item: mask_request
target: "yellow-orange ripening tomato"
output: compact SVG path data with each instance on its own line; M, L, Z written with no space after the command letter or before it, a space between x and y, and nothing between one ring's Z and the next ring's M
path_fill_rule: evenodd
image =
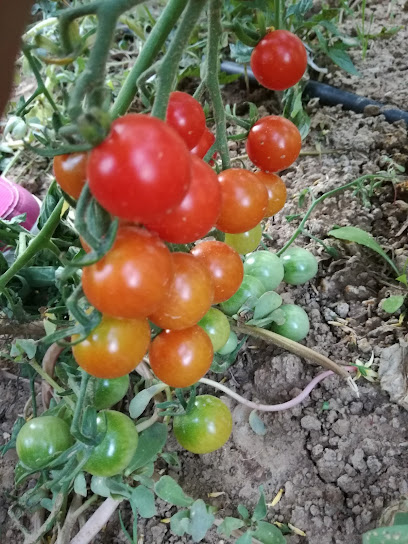
M268 193L268 204L265 213L265 217L270 217L281 211L285 204L287 196L286 186L283 180L275 174L259 171L254 174L264 183Z
M103 316L100 323L84 341L71 347L74 357L79 366L91 375L100 378L118 378L129 373L140 363L146 352L150 343L150 328L147 318L129 320ZM71 339L75 340L78 336L74 335Z
M104 314L131 319L139 317L147 317L159 307L169 287L173 273L173 265L171 253L157 235L139 227L125 226L119 228L117 236L112 249L100 260L96 263L83 269L82 283L85 294L91 304Z
M86 182L86 173L88 158L88 153L82 152L67 154L56 156L54 157L53 164L54 174L57 182L62 189L64 191L75 199L78 199Z
M217 228L223 232L235 234L248 231L257 225L264 217L264 213L266 209L268 200L268 196L266 188L262 182L250 171L236 168L232 168L223 171L218 177L221 188L221 211L216 224Z
M149 361L152 369L157 377L162 381L171 387L182 388L191 386L204 376L209 369L213 359L213 346L209 336L200 326L195 325L189 328L173 331L169 330L161 332L153 341L149 353Z
M208 311L213 301L214 289L208 269L190 254L176 252L172 254L174 267L174 275L160 306L149 318L156 325L164 329L178 330L190 327L198 322Z

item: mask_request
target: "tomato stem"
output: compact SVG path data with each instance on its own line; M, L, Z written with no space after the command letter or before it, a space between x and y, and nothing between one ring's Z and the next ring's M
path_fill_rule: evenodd
M151 114L156 117L163 120L165 119L169 97L172 90L175 85L179 66L183 53L189 43L190 37L193 31L207 0L189 0L182 19L171 43L167 51L162 60L157 74L158 78L158 85L155 99Z
M85 436L81 430L81 417L84 411L84 407L87 395L87 391L90 375L84 371L82 371L81 384L79 393L71 426L71 433L76 439L84 444L91 446L96 445L96 441L94 437Z

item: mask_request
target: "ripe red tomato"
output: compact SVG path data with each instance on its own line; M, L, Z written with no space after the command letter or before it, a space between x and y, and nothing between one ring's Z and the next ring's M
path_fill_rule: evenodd
M163 240L173 243L189 243L201 238L207 234L218 218L221 207L221 192L217 176L210 166L197 157L192 156L192 174L190 187L185 197L179 206L167 214L162 216L158 220L151 222L146 225L148 229L157 233Z
M213 300L214 290L210 274L207 268L191 255L184 253L173 253L174 274L173 279L166 290L166 294L162 296L162 302L159 308L148 317L152 322L163 329L169 329L178 330L190 327L198 322L206 313L210 307Z
M223 242L215 241L204 241L196 246L190 253L207 268L211 276L214 288L214 296L213 303L217 304L230 298L239 288L242 282L244 271L243 264L239 255L235 250Z
M301 40L294 34L286 30L274 30L266 35L253 50L250 63L255 77L260 84L269 89L274 90L281 91L289 88L296 84L302 77L306 69L307 63L307 55L306 50Z
M249 157L252 162L262 170L272 173L289 167L297 158L300 152L301 146L301 137L298 129L292 122L282 117L273 115L261 118L251 129L248 136L246 149Z
M213 359L213 348L212 343L207 333L198 325L193 326L182 330L164 331L157 336L153 341L149 353L149 361L152 369L157 377L169 386L179 388L189 387L195 383L206 374L210 367Z
M64 191L75 199L78 199L86 182L86 173L88 158L88 153L82 152L55 156L53 162L54 174L57 182Z
M87 168L89 186L92 193L101 205L112 214L124 219L136 222L147 222L177 206L183 199L187 192L190 183L191 165L191 156L185 143L175 130L159 119L147 115L137 114L128 114L112 122L110 133L102 143L91 151Z
M172 257L170 252L163 242L153 233L138 227L125 226L119 229L115 242L112 248L100 261L83 269L82 282L84 292L91 304L103 313L116 317L127 318L146 317L159 307L171 281L173 270Z
M268 204L265 213L265 217L271 217L280 211L285 205L287 194L286 186L283 180L275 174L259 171L254 174L265 184L268 194Z
M104 315L99 324L84 341L71 347L74 357L79 366L91 375L100 378L117 378L125 375L132 371L140 362L147 351L150 341L150 328L147 318L129 320L112 318ZM74 335L71 339L75 340L78 336Z
M266 188L262 182L250 171L236 168L225 170L218 176L221 188L222 202L220 215L215 226L220 230L227 233L240 233L245 232L253 228L263 219L268 200L268 196Z
M203 159L208 151L215 142L215 137L213 133L207 128L206 128L201 138L195 147L191 151L192 154L197 156L202 159ZM214 153L213 158L216 158L217 153ZM213 161L210 161L209 164L213 164Z
M166 117L166 121L180 136L185 142L189 149L195 148L203 134L206 127L206 120L204 110L198 101L189 94L178 91L170 93Z

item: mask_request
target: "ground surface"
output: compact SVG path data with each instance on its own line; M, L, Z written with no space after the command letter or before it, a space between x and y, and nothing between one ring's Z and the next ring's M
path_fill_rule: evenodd
M314 242L302 236L298 242L313 251L319 258L319 275L313 282L297 288L282 287L284 300L302 305L309 314L312 329L305 344L341 363L369 359L372 352L383 376L381 385L359 380L360 398L356 397L341 379L333 376L320 384L302 405L289 411L261 416L267 427L266 436L258 436L248 427L248 410L233 403L234 431L231 439L221 451L199 457L183 453L181 470L169 473L178 479L187 493L217 506L221 516L236 514L235 506L240 502L252 508L257 500L258 486L263 484L269 501L282 487L285 491L280 503L268 513L270 520L289 522L306 532L307 537L289 536L289 544L359 544L364 532L374 527L385 508L408 493L408 412L400 405L406 394L405 323L398 327L398 317L386 315L379 307L380 300L397 291L390 283L391 272L376 255L353 244L346 245L328 241L339 249L341 258L334 260ZM290 236L296 223L287 223L285 215L299 212L295 196L304 188L312 186L317 195L361 176L387 167L387 157L406 167L408 163L407 127L403 123L389 124L381 117L370 117L311 104L312 130L304 144L304 150L338 150L319 156L304 156L283 175L290 194L286 208L268 226L272 249L279 249ZM374 15L370 33L379 32L383 26L402 25L406 27L391 39L370 41L365 62L357 49L352 55L362 78L345 75L332 66L328 82L408 110L406 39L408 34L408 14L402 0L395 2L377 2L366 10L367 25ZM393 250L397 262L402 267L408 257L407 194L385 183L374 195L371 208L365 208L350 192L326 201L314 214L307 227L314 236L325 239L333 224L358 226L372 233L383 246ZM319 370L295 356L259 342L249 341L240 360L226 375L228 387L251 399L264 403L276 403L288 400L303 388ZM21 413L27 396L26 384L2 376L0 383L0 432L8 433L17 414ZM140 525L146 543L183 543L189 540L173 536L160 520L171 515L174 511L159 501L160 516ZM230 103L249 99L261 106L261 113L275 113L276 100L268 93L254 88L249 97L245 89L238 82L224 91ZM13 454L9 454L0 464L0 488L11 490ZM19 542L18 537L7 523L4 499L0 499L0 523L7 542ZM124 537L118 535L118 524L114 519L97 542L125 542ZM213 544L222 542L213 531L204 541ZM216 499L207 499L210 492L225 492ZM354 23L346 19L345 28L350 32ZM232 145L232 155L245 153ZM169 447L179 450L174 440Z

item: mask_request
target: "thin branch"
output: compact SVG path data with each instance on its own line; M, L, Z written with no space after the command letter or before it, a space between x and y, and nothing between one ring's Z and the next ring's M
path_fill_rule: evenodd
M82 528L70 542L70 544L89 544L108 522L113 514L122 502L111 498L107 498L102 504L88 520Z

